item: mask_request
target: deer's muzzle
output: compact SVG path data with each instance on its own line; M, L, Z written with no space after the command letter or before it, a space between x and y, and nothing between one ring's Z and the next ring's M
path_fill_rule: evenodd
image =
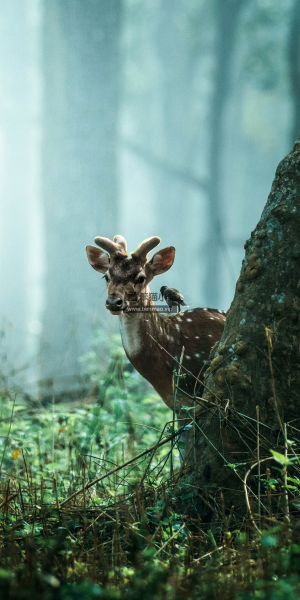
M120 312L125 308L125 304L124 304L122 299L120 298L110 298L108 297L105 304L106 308L112 312Z

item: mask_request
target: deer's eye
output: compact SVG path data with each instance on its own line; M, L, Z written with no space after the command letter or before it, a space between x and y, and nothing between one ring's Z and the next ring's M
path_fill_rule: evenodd
M139 284L143 284L145 282L146 278L147 277L141 276L137 279L137 283Z

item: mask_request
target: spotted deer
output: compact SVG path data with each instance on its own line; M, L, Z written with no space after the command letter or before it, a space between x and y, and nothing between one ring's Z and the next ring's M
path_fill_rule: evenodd
M169 408L173 408L173 375L174 367L178 368L179 361L184 347L182 373L186 376L181 378L177 398L180 405L191 405L191 398L201 381L211 349L221 337L226 319L224 311L206 308L196 308L167 317L157 312L151 298L149 284L153 278L168 271L174 262L175 248L171 246L156 252L149 261L147 254L161 242L160 237L152 237L142 242L135 251L128 254L126 240L120 235L116 235L113 241L103 237L96 237L95 242L99 247L88 245L86 250L89 263L97 271L104 274L108 290L108 296L105 304L111 314L119 316L122 341L128 359L139 373L148 380Z

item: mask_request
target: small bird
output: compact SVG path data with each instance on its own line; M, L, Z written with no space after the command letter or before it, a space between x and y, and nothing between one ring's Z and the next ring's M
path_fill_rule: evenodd
M167 286L163 286L160 288L160 292L163 298L164 298L170 309L174 306L177 306L178 312L175 314L179 314L181 305L182 306L186 306L188 305L184 302L184 298L183 296L178 290L173 288L168 288Z

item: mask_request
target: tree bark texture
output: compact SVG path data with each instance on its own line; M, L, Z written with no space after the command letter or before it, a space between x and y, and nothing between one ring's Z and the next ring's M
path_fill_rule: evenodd
M186 460L199 492L200 511L207 520L219 518L223 506L228 512L234 505L233 520L243 518L247 513L243 484L245 473L257 460L257 405L259 410L260 450L260 459L270 456L270 448L283 453L284 439L282 424L287 423L287 438L292 440L297 433L292 427L299 428L300 390L300 206L300 137L292 151L278 166L269 197L258 224L245 244L245 256L222 338L212 353L210 366L205 376L203 400L198 400L196 423L190 433L186 456ZM257 479L253 477L248 482L257 496ZM263 474L271 463L262 463ZM251 493L251 499L256 503L255 496Z

